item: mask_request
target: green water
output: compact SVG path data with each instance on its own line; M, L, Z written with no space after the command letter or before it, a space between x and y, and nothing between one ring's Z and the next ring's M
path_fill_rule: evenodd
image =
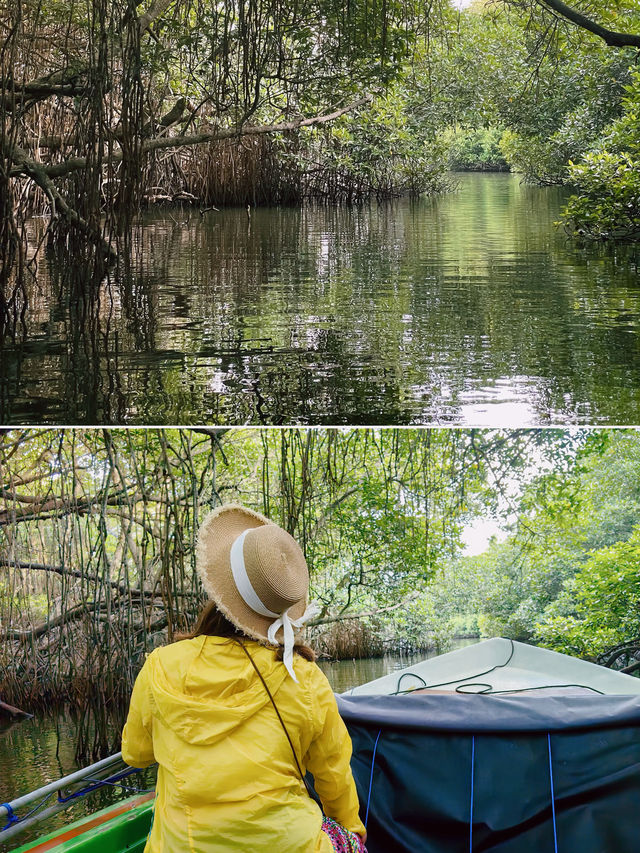
M343 693L355 687L409 666L420 661L436 656L436 652L420 652L415 654L395 655L389 655L382 658L372 658L335 661L319 661L320 666L326 675L335 693ZM477 641L475 640L458 640L453 642L451 649L459 648Z
M249 222L244 211L157 210L147 213L137 239L137 262L97 285L81 281L77 270L40 263L36 282L28 285L30 306L0 351L0 423L311 423L322 424L429 423L515 426L554 423L634 424L640 422L640 281L635 247L581 250L554 227L565 193L558 189L521 186L516 176L500 174L461 175L459 191L431 199L354 207L308 206L302 209L257 209Z

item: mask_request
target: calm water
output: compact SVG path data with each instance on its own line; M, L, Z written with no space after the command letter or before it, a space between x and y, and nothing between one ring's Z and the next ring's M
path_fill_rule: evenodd
M420 661L436 656L437 652L419 652L414 654L396 655L389 655L382 658L373 658L332 661L320 661L319 664L326 675L335 693L343 693L355 687L409 666ZM449 650L460 648L478 641L474 639L453 640Z
M74 722L65 711L56 716L34 718L3 729L0 723L0 802L5 802L78 769L74 758L75 744ZM335 691L340 692L434 655L421 653L414 655L357 660L324 662L320 664ZM79 800L73 809L55 816L46 822L47 832L55 828L105 806L121 797L120 793L102 789L89 797ZM15 841L2 844L0 839L0 853L4 853L43 834L45 829L36 828L17 837ZM455 648L475 641L462 640L454 643ZM143 784L154 784L151 777L143 780Z
M0 355L0 422L63 423L456 423L461 424L640 423L640 281L634 248L581 250L553 226L562 202L563 190L520 186L517 176L501 175L462 175L460 191L437 198L351 208L257 209L249 222L243 209L205 213L179 209L149 213L139 236L137 267L92 288L72 281L77 272L55 270L40 263L38 284L30 287L31 307Z

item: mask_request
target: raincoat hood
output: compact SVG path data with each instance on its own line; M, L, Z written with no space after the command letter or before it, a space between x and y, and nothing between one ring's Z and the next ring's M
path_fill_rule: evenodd
M294 663L298 683L290 677L275 648L245 640L251 661L237 643L219 637L197 637L156 649L145 662L135 682L122 739L122 756L130 766L143 767L158 762L154 819L144 853L245 853L249 850L270 853L333 853L333 845L322 829L322 812L305 788L301 775L309 769L326 813L348 829L365 834L358 813L358 798L350 769L351 743L328 681L316 664L295 654ZM280 721L251 659L266 682L281 715Z
M248 721L271 700L243 649L235 642L225 638L200 636L195 638L177 642L162 649L162 654L153 653L147 662L151 669L152 676L150 680L152 700L157 714L179 739L194 745L209 745L214 744ZM245 646L273 694L277 692L288 674L282 662L276 658L276 650L265 647L253 641L245 641Z

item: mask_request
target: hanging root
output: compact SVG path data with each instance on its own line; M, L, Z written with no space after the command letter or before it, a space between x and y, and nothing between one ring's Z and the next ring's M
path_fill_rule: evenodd
M9 146L7 142L3 142L3 152L14 164L18 171L32 179L36 185L41 188L51 203L52 220L63 217L68 224L76 228L95 244L101 251L106 261L113 264L117 259L117 252L104 237L99 229L94 227L79 215L76 210L67 203L58 190L42 165L28 156L24 150L15 146Z

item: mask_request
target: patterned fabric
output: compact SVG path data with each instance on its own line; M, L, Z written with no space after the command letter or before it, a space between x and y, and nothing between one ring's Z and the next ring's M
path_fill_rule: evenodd
M329 837L336 853L367 853L366 849L362 840L359 835L346 829L334 820L330 818L325 817L322 824L322 829Z

